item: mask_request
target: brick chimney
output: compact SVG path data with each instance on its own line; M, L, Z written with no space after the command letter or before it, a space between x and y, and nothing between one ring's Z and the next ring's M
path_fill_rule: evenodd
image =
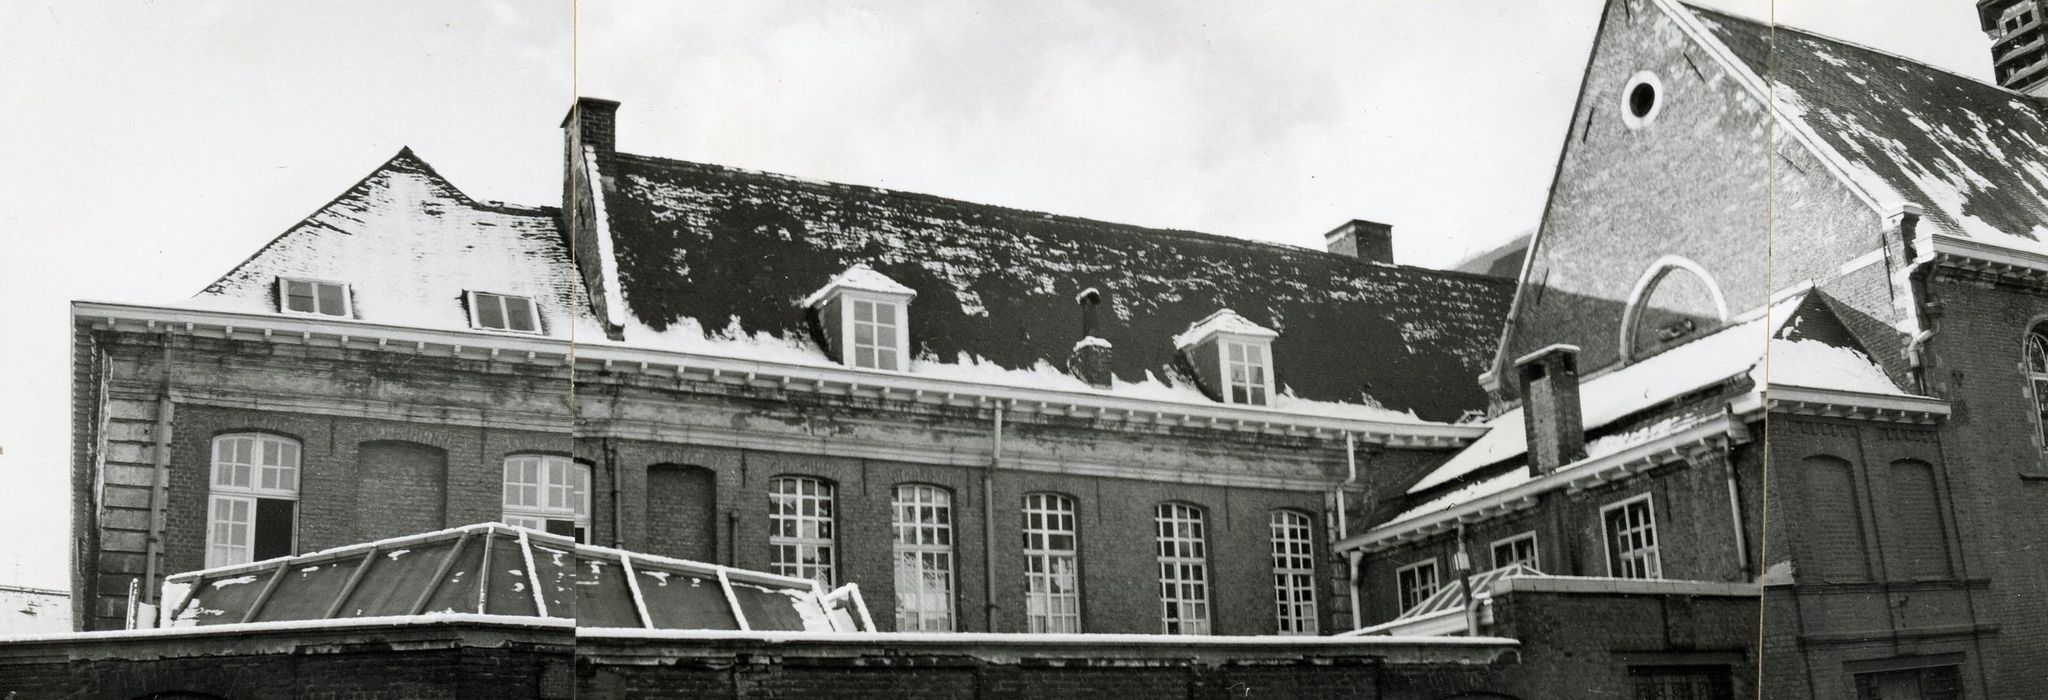
M626 310L609 308L615 295L608 292L602 274L600 231L596 222L597 209L594 198L600 190L609 191L616 172L615 117L620 104L615 101L583 97L574 103L562 122L565 147L562 205L562 232L586 288L592 291L591 302L595 316L605 322L608 336L622 340L622 327L612 321L622 317ZM590 175L591 156L595 157L599 177L594 182Z
M1585 458L1585 434L1576 361L1579 348L1568 345L1551 345L1518 359L1516 365L1523 402L1522 406L1529 463L1534 474L1543 475Z
M1068 359L1068 372L1097 388L1110 388L1113 383L1112 361L1113 357L1113 346L1099 335L1099 308L1102 295L1097 288L1089 288L1076 295L1076 301L1081 310L1082 330L1083 338L1074 345Z
M1393 264L1392 225L1354 219L1324 234L1327 252L1371 262Z

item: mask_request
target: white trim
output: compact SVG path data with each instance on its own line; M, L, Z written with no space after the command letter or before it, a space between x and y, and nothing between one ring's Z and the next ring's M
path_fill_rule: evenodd
M1498 558L1498 549L1504 544L1509 544L1525 539L1530 542L1531 559L1523 563L1542 571L1540 542L1535 530L1527 530L1520 533L1503 538L1495 540L1489 544L1488 551L1491 568L1497 569L1514 562L1503 563Z
M603 182L595 146L585 145L584 150L587 178L593 205L593 215L600 270L601 295L605 302L606 320L613 327L625 327L626 304L623 297L614 244L609 225ZM573 211L569 218L573 221Z
M1660 580L1664 578L1662 567L1663 535L1658 530L1654 499L1651 493L1647 492L1602 506L1599 512L1599 525L1601 529L1603 542L1603 552L1609 577L1630 580ZM1649 547L1653 572L1647 577L1622 577L1613 570L1620 554L1612 540L1608 525L1608 513L1625 509L1639 502L1644 503L1647 516L1647 528L1653 543Z
M1927 419L1949 416L1952 409L1948 401L1922 396L1875 394L1834 389L1818 389L1780 383L1771 385L1765 393L1770 410L1774 412L1829 414L1833 413L1854 414L1868 412L1882 418L1894 416L1904 422L1923 422Z
M1020 510L1024 565L1020 570L1024 577L1025 602L1023 609L1027 632L1033 622L1040 622L1046 629L1035 634L1066 634L1079 633L1084 629L1085 619L1081 591L1079 509L1075 499L1062 493L1038 491L1025 494L1020 501ZM1061 593L1053 591L1053 583L1061 578L1051 563L1063 560L1068 562L1069 592ZM1038 534L1044 544L1050 545L1052 536L1064 533L1070 541L1071 548L1059 549L1048 546L1034 549L1030 546L1033 533ZM1032 514L1039 514L1041 523L1051 522L1054 517L1062 518L1067 524L1066 528L1048 527L1033 528L1030 524ZM1033 595L1043 597L1042 614L1034 615L1030 609ZM1036 594L1030 589L1034 576L1042 578L1045 583L1044 592ZM1072 604L1072 614L1054 610L1054 604L1070 600ZM1044 571L1034 574L1030 568L1034 558L1045 560ZM1057 630L1055 625L1069 620L1072 624L1072 630ZM1040 499L1036 507L1032 503L1034 498Z
M1195 504L1175 501L1155 505L1155 558L1158 574L1161 634L1209 634L1212 630L1212 605L1214 582L1209 564L1208 532L1205 509ZM1184 536L1180 533L1182 524L1191 525L1191 534ZM1169 607L1177 605L1178 614L1169 614Z
M1282 508L1270 511L1268 522L1272 570L1274 580L1276 633L1283 635L1315 635L1320 633L1320 607L1313 517L1299 510ZM1306 610L1298 610L1293 598L1298 591L1307 593ZM1298 544L1303 551L1298 554L1284 549ZM1295 560L1306 562L1306 566L1290 566ZM1296 584L1297 577L1305 577L1305 584ZM1293 630L1286 629L1290 623L1298 627Z
M1275 380L1273 369L1273 357L1270 338L1231 333L1218 333L1213 336L1218 354L1220 383L1224 402L1236 405L1269 406L1274 398ZM1254 349L1260 354L1257 363L1249 360L1239 363L1258 370L1261 376L1261 402L1235 401L1238 384L1233 380L1232 363L1229 353L1233 346L1246 348L1247 353Z
M1691 273L1705 285L1715 307L1719 322L1726 326L1730 319L1730 309L1723 292L1713 277L1703 266L1682 256L1664 255L1654 262L1637 281L1628 296L1619 332L1619 353L1624 363L1636 359L1632 345L1641 307L1648 302L1647 295L1654 291L1673 270L1682 270ZM1695 333L1698 337L1707 333Z
M521 295L477 290L464 290L471 329L476 330L538 335L542 333L538 306L533 297ZM482 296L495 297L499 305L501 318L507 322L504 328L492 328L482 324L479 309ZM519 299L526 302L529 330L521 330L511 327L511 317L506 308L506 299Z
M1624 125L1632 131L1651 125L1660 113L1666 99L1665 88L1655 71L1641 70L1629 78L1620 94L1620 112ZM1639 86L1648 85L1652 90L1651 105L1645 114L1638 116L1633 113L1632 94Z
M906 373L910 370L910 359L908 329L908 299L860 290L843 289L829 299L840 302L840 361L848 367L870 371ZM889 324L894 343L894 368L861 365L857 361L857 352L860 347L856 340L858 324L856 307L865 302L878 312L885 307L893 309L893 321ZM883 348L877 343L871 343L878 366ZM872 319L866 324L879 328L883 324Z
M958 560L955 547L955 511L952 491L945 487L919 481L894 484L891 492L892 574L896 574L896 594L899 601L895 616L895 626L901 631L907 622L912 622L917 631L952 631L957 629L959 614L957 576ZM900 604L905 592L905 583L901 577L905 554L916 556L915 573L919 574L918 580L911 583L919 601L927 599L922 581L935 571L925 565L925 555L944 556L944 610L912 609ZM945 512L944 522L928 523L915 518L922 509ZM944 630L925 630L924 626L938 615L943 615ZM945 544L938 544L933 541L940 532L945 532ZM905 530L910 530L914 541L906 542L901 538ZM905 509L910 510L911 520L902 519Z
M354 317L352 284L336 280L280 275L277 279L276 288L278 313L294 316L349 319ZM302 311L294 310L289 307L289 284L295 282L313 285L314 311ZM342 312L336 315L320 312L319 285L331 285L341 288Z

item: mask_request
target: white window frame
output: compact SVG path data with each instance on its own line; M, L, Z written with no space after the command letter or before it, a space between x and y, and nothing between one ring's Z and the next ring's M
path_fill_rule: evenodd
M909 370L907 299L901 297L844 290L839 293L838 303L840 304L842 361L846 366L864 369L901 372ZM858 328L863 324L878 328L883 327L878 321L857 321L859 307L864 303L878 309L885 306L893 309L894 319L891 335L895 348L884 348L877 343L862 344L857 342ZM871 350L876 361L871 366L858 363L859 351L863 346ZM894 350L890 355L895 367L881 367L881 358L885 350Z
M897 631L949 632L954 630L956 622L952 495L950 490L929 484L897 484L892 497L892 517Z
M1401 612L1405 613L1428 599L1442 588L1442 580L1436 557L1431 557L1397 568L1396 573L1396 598ZM1429 578L1426 591L1420 583L1420 574L1427 570Z
M1022 508L1026 587L1026 614L1028 631L1034 633L1082 633L1078 556L1078 517L1075 499L1056 493L1042 492L1025 495ZM1070 548L1056 548L1053 538L1065 536Z
M2034 441L2038 450L2048 454L2048 320L2042 320L2028 327L2021 367L2027 381L2027 390L2030 395L2034 414L2032 419L2036 427Z
M777 476L769 483L771 568L774 573L815 580L828 589L836 587L836 490L832 482L816 477L796 475Z
M1515 561L1523 561L1533 568L1541 570L1540 559L1540 548L1535 531L1531 530L1493 541L1489 546L1489 552L1491 568L1500 569L1514 562L1501 562L1500 551L1503 546L1512 547L1520 542L1525 541L1529 542L1529 557L1525 560L1519 558Z
M1270 515L1269 524L1273 571L1276 630L1280 635L1315 635L1319 633L1316 581L1313 518L1301 512L1290 510L1276 510Z
M204 563L206 569L252 562L256 533L257 499L289 500L294 503L290 550L297 551L299 483L303 460L302 446L297 440L267 433L233 433L216 436L211 442L207 530ZM250 446L247 460L232 454L223 460L223 446L241 444L245 441ZM278 446L278 464L269 464L270 445Z
M1271 345L1270 339L1224 334L1218 334L1216 338L1220 377L1224 402L1230 404L1268 406L1272 404L1275 390ZM1238 382L1233 371L1239 365L1246 367L1248 375L1251 369L1259 370L1260 380L1256 385L1251 381ZM1231 350L1243 348L1247 354L1247 359L1237 361L1231 357ZM1253 401L1249 395L1254 388L1260 391L1259 400ZM1259 356L1256 362L1250 359L1248 354L1255 351ZM1245 400L1238 400L1241 389L1247 395Z
M1607 560L1608 576L1615 578L1654 580L1662 579L1661 564L1661 539L1657 531L1654 504L1651 494L1645 493L1604 506L1600 512L1600 521L1603 540L1603 554ZM1649 543L1646 547L1634 548L1625 551L1617 548L1618 543L1614 541L1615 533L1609 525L1609 514L1615 511L1631 508L1639 504L1643 506L1644 520L1640 523L1625 523L1622 534L1633 532L1647 532ZM1641 571L1615 571L1616 565L1630 561L1642 561Z
M353 318L353 292L352 285L341 281L301 277L291 277L279 276L277 282L276 289L278 296L278 311L283 314L325 318ZM302 311L291 309L289 303L289 287L290 283L297 283L314 285L314 311ZM342 308L338 314L323 313L320 309L318 285L330 285L339 287L341 291Z
M1166 634L1209 634L1211 630L1210 597L1212 583L1207 564L1206 521L1204 508L1189 503L1169 502L1155 506L1155 551L1159 574L1161 633Z
M466 292L470 324L473 329L525 334L540 334L541 330L538 307L533 298L528 296L471 290ZM512 316L506 306L506 299L519 299L526 303L529 329L523 330L511 327L510 321ZM479 306L487 302L498 304L500 318L506 321L505 327L491 327L483 324Z
M591 496L592 471L590 466L561 455L524 453L506 456L501 474L502 493L501 504L503 521L508 525L546 532L548 520L567 520L584 533L580 541L587 543L592 539ZM529 466L533 467L533 480L527 481L523 473L515 475L514 469Z

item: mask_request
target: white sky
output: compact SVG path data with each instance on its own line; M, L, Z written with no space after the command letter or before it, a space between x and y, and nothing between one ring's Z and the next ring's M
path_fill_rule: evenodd
M472 196L538 205L559 200L560 120L575 93L621 100L621 149L1116 221L1318 246L1322 231L1353 217L1393 223L1399 261L1442 267L1535 225L1602 4L1597 0L1408 0L1204 3L1132 2L939 3L673 2L295 2L0 3L0 196L0 510L0 583L68 587L68 300L182 300L408 144ZM1784 0L1778 20L1986 77L1989 53L1968 1ZM1715 0L1708 4L1763 18L1770 0Z

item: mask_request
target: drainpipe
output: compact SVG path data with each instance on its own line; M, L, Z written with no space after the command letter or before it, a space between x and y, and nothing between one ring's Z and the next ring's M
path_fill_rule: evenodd
M172 374L172 359L169 337L160 335L163 373L154 432L153 469L149 508L150 519L146 549L142 599L152 605L156 604L159 586L157 579L163 554L166 496L170 463L170 442L175 404L171 398Z
M616 456L616 450L610 437L602 438L601 447L609 485L612 528L611 546L622 548L626 546L626 539L623 532L624 519L621 505L621 490L619 480L619 471Z
M1347 489L1356 483L1357 474L1355 434L1348 430L1344 432L1346 455L1347 477L1337 490L1337 518L1338 534L1337 541L1341 542L1348 538L1348 506ZM1358 579L1362 552L1355 549L1348 553L1348 574L1347 585L1352 621L1351 630L1363 628L1360 606L1359 585Z
M1731 445L1724 452L1724 461L1727 472L1726 481L1735 546L1737 550L1739 569L1745 579L1754 578L1755 572L1751 565L1751 552L1746 537L1743 519L1743 505L1738 488L1737 473L1733 452L1733 439ZM1727 415L1733 426L1740 427L1739 418L1730 410Z
M995 596L993 551L995 547L993 488L994 476L1002 457L1004 434L1004 405L999 402L994 405L991 456L982 478L982 490L984 501L983 527L984 541L983 555L984 561L984 601L986 631L996 632L997 613L998 607Z

